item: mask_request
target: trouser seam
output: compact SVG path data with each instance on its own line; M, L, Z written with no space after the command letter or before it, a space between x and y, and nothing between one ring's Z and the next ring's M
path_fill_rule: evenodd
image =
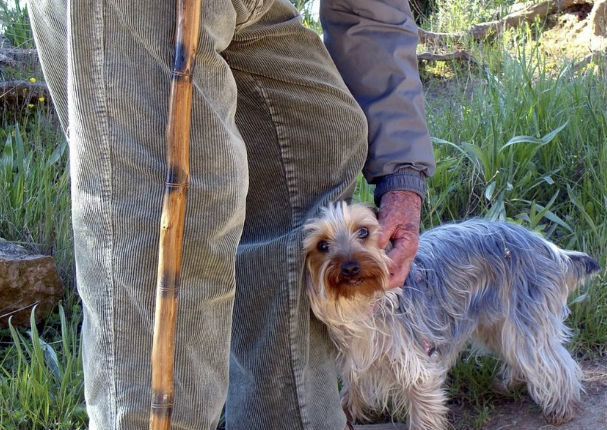
M109 135L108 110L106 96L104 39L105 35L104 2L96 2L97 7L95 20L96 30L94 38L93 60L94 80L96 99L96 115L99 123L100 137L100 142L102 146L102 172L101 179L102 213L106 247L104 252L105 266L106 293L109 299L105 311L108 316L109 332L108 353L108 365L110 400L109 404L111 421L113 428L117 427L117 381L115 364L117 360L115 344L115 317L114 313L115 305L113 266L113 242L112 199L112 173L111 150Z
M309 427L310 421L307 415L307 408L303 374L303 366L298 357L302 352L297 350L297 328L295 312L297 308L297 292L293 285L299 285L294 277L296 273L297 235L292 232L288 237L287 246L287 288L289 308L289 349L293 380L302 429ZM292 172L287 167L292 164L291 159L285 152L284 141L281 137L278 114L275 109L269 96L264 89L262 84L253 74L240 70L251 77L255 88L263 99L268 109L276 135L281 157L281 164L289 196L289 201L291 212L292 228L298 225L301 214L298 214L296 201L297 191Z
M235 26L235 32L239 30L239 29L257 18L258 18L258 15L259 11L263 5L263 0L256 0L255 5L252 9L247 18L246 18L241 22L237 23Z

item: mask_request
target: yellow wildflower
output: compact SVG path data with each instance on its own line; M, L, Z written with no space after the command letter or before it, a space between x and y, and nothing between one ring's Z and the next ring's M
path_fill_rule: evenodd
M41 104L42 103L45 101L45 97L39 97L38 100Z
M34 77L30 77L29 80L29 82L33 84L34 82L35 84L36 80Z
M34 104L29 103L27 106L27 107L31 109L32 108L34 108Z

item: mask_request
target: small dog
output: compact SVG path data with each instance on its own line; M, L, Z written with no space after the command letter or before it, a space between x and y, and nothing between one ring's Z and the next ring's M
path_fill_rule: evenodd
M366 206L338 203L325 209L321 217L310 221L304 228L308 292L313 313L326 324L338 351L337 362L343 380L342 405L350 423L368 420L368 411L381 410L395 414L408 412L410 429L444 429L448 427L446 397L443 387L449 369L470 340L499 354L504 362L501 372L503 388L525 381L530 395L542 408L551 423L563 423L574 416L582 388L580 381L581 370L563 345L571 334L564 321L568 314L567 296L585 279L599 270L599 265L586 254L562 249L518 225L479 219L437 227L421 234L418 252L403 288L386 290L388 278L387 255L377 244L379 226L374 212Z

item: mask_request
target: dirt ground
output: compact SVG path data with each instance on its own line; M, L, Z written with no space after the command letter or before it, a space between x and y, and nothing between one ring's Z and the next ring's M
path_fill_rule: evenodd
M548 58L559 59L567 58L571 60L578 61L587 55L593 52L607 53L607 31L605 27L606 14L604 5L593 12L592 5L582 3L568 8L560 14L550 16L547 23L548 29L543 34L540 40L541 48Z
M559 426L550 425L544 419L539 407L526 395L519 400L510 402L503 401L494 405L488 415L479 420L478 413L470 406L466 405L455 409L451 408L451 419L454 429L459 430L607 430L607 363L602 363L583 364L584 376L584 387L586 392L582 397L581 408L575 418L569 422ZM386 424L356 425L354 430L407 430L407 423L384 423Z
M586 391L583 395L580 410L573 420L559 426L550 425L544 419L540 409L526 394L519 400L508 403L504 401L495 405L481 426L474 425L475 420L474 411L464 408L453 411L455 429L462 430L565 430L607 430L607 364L603 362L582 365L584 372L584 387Z

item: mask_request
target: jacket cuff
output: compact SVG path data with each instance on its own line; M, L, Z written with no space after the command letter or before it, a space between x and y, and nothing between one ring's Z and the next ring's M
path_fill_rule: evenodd
M426 175L416 170L410 168L406 168L398 171L395 173L382 177L376 184L374 195L375 204L379 207L380 206L381 198L386 192L399 190L404 191L412 191L419 195L423 201L427 190L426 181Z

